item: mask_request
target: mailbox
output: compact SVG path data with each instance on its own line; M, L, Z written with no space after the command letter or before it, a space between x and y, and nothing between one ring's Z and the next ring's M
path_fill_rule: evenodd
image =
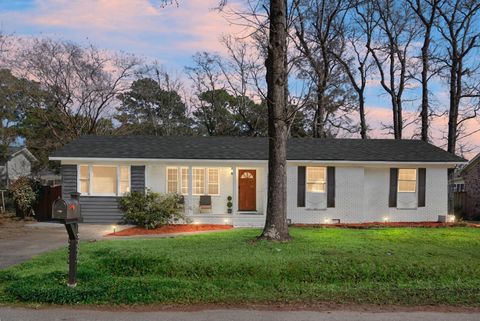
M52 219L66 224L81 221L81 211L79 199L80 193L74 192L71 195L70 199L62 199L60 198L54 201L52 208Z

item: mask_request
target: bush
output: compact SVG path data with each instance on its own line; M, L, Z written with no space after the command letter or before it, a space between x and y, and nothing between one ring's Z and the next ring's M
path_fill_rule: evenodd
M152 229L165 224L172 223L185 218L184 214L179 209L180 196L175 194L163 194L147 191L146 193L134 192L128 194L120 200L120 207L125 212L124 217L124 221L127 223L142 226L148 229Z
M26 177L21 177L16 180L10 184L9 190L13 200L16 208L23 217L30 217L33 213L33 208L37 201L39 192L39 183L30 178Z

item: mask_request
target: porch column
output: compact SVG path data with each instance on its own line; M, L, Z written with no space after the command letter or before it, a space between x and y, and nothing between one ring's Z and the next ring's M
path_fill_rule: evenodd
M238 190L237 185L238 187L237 178L237 166L235 165L233 166L232 167L233 174L232 179L232 192L233 214L237 214L238 210Z
M193 214L193 196L192 198L193 192L193 187L192 177L193 179L192 170L192 166L189 166L188 169L188 201L187 214L189 215Z

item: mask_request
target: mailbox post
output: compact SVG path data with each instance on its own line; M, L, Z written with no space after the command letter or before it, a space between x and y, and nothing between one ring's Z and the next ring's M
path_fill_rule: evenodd
M78 224L81 220L81 211L79 199L80 193L72 192L69 200L58 199L53 203L52 210L52 219L65 225L68 234L69 252L69 256L68 260L69 268L68 287L76 287L77 258L78 252Z

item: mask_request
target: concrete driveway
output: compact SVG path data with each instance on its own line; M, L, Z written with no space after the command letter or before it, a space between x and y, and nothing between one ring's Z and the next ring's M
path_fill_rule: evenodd
M0 269L8 267L25 261L41 253L62 247L67 247L68 237L64 225L52 223L42 223L18 221L14 219L2 219L0 226ZM99 240L103 238L103 235L112 231L111 225L80 224L79 231L80 240Z

